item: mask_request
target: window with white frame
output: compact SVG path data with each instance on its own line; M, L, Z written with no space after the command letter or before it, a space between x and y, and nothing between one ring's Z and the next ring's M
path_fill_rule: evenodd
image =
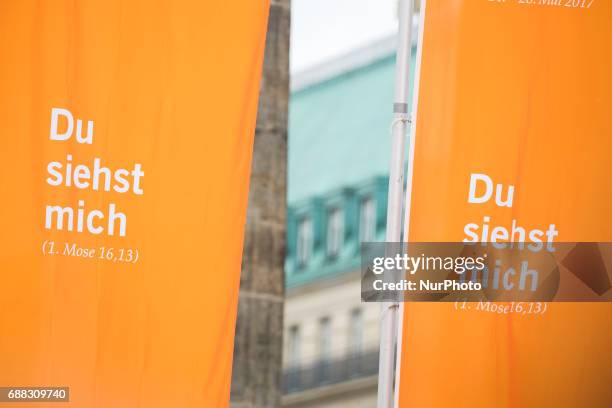
M307 265L311 255L313 242L313 238L312 223L310 218L305 217L300 220L298 224L297 237L297 259L299 267L303 267Z
M363 321L362 310L358 308L351 310L349 325L349 347L351 354L358 354L362 351L363 333Z
M318 348L319 354L321 361L328 361L331 357L332 340L331 325L331 321L330 317L324 317L319 320L319 335Z
M327 252L328 256L333 257L337 256L339 253L343 242L344 226L342 209L336 208L331 208L328 213L327 238Z
M360 238L361 242L371 242L375 240L376 230L376 207L374 199L371 197L366 197L361 201L360 208L360 225L359 223Z
M288 362L289 366L293 368L298 366L300 358L300 340L300 329L298 325L292 325L289 330L288 339Z

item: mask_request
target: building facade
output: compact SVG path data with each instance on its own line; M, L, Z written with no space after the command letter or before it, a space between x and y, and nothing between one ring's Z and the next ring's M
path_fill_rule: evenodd
M364 303L360 301L360 242L384 241L387 203L388 171L390 152L390 124L392 117L395 39L388 38L295 77L292 84L289 124L287 243L285 267L286 291L283 358L283 407L371 407L376 405L380 304Z

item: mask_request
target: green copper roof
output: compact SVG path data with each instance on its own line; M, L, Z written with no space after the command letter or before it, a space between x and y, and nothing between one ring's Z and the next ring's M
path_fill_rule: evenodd
M288 156L288 216L286 274L288 288L358 268L359 263L358 238L359 218L354 208L361 193L375 196L380 214L378 239L384 238L384 219L386 208L386 183L381 189L375 186L387 177L390 157L390 128L392 117L393 95L395 71L395 56L388 56L366 66L361 67L292 93L290 97ZM315 239L312 261L307 267L301 269L296 267L296 223L305 210L312 217L325 217L325 212L316 208L323 206L334 196L340 196L345 204L346 222L345 247L341 256L332 260L325 259L325 220L315 223Z
M378 175L387 173L390 150L389 125L392 117L394 66L394 57L389 57L367 66L293 93L290 100L288 163L288 200L290 204Z

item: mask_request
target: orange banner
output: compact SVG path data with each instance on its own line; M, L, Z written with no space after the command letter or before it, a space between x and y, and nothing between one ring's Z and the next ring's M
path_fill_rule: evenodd
M3 145L0 151L1 238L0 331L0 387L69 387L71 407L224 407L228 405L235 319L251 157L268 9L268 1L146 1L89 0L85 2L7 0L0 5L0 131ZM40 403L19 403L14 406L47 406Z
M416 125L411 214L409 240L417 242L443 241L554 242L612 241L612 184L608 173L612 148L610 112L612 108L612 2L602 0L558 1L427 0L425 7ZM540 303L526 304L519 310L478 303L448 304L408 304L404 305L399 378L399 407L603 407L612 406L612 355L609 350L612 343L611 305L607 304Z

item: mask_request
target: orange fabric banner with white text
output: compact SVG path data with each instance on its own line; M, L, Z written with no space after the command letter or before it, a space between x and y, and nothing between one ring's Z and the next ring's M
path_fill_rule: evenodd
M227 407L229 400L232 354L249 176L268 10L268 1L125 1L115 0L55 1L7 0L0 3L0 170L0 271L0 387L69 387L71 407ZM14 406L43 406L38 403L21 403Z
M409 241L418 242L490 241L492 232L509 241L513 230L536 231L534 236L559 242L612 242L612 183L609 176L612 136L612 2L604 0L549 1L427 0L423 7L422 57L418 79L414 165ZM544 314L495 313L474 304L462 309L451 303L406 303L403 308L399 378L399 407L612 407L612 306L607 303L548 303ZM491 184L492 197L468 201L472 177ZM514 187L514 201L500 205L494 198L498 184L503 193Z

